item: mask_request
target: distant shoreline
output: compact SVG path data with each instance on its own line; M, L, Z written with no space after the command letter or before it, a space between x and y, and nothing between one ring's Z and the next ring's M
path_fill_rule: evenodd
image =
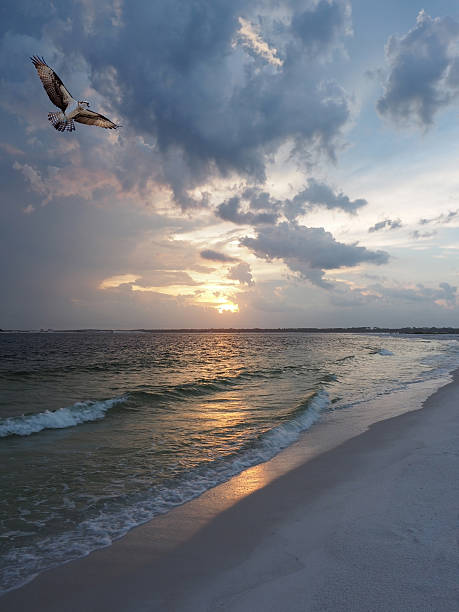
M109 334L120 333L154 333L158 334L169 333L362 333L367 334L369 333L380 334L378 333L435 335L442 334L459 334L459 328L445 327L404 327L400 328L366 327L349 327L325 328L290 327L286 328L182 328L160 329L147 329L143 328L133 329L99 329L95 328L73 329L32 329L28 330L20 329L0 329L0 333L89 333L105 333Z

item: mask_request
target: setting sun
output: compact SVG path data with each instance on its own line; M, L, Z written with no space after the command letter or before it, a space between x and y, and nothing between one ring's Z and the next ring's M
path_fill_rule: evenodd
M217 309L220 314L227 312L235 313L239 312L239 306L236 304L229 302L221 304L220 304Z

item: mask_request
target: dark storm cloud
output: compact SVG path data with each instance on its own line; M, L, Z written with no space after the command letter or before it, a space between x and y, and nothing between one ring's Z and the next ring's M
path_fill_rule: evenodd
M223 253L211 249L207 249L200 252L200 256L204 259L211 261L217 262L221 262L225 263L238 261L237 258L229 256Z
M234 196L217 206L215 213L217 216L226 221L230 221L236 224L245 225L274 224L277 222L284 203L272 197L269 193L262 189L251 186L244 189L239 196Z
M251 187L245 188L242 194L242 198L249 202L251 210L262 210L274 212L279 209L281 202L271 196L268 192L256 187Z
M400 123L405 122L414 122L426 127L432 124L435 112L457 98L459 91L459 55L458 51L459 33L459 22L450 17L432 18L422 10L417 18L415 27L403 36L394 35L390 37L386 46L386 57L390 70L385 83L383 96L378 100L377 107L380 114Z
M346 245L335 240L331 233L327 232L322 228L312 228L284 222L274 227L265 226L259 229L255 238L247 237L241 239L241 244L247 247L259 257L269 260L280 259L294 272L298 272L302 277L309 279L314 284L326 287L331 287L323 278L324 271L344 267L352 267L362 263L382 264L387 263L389 256L385 251L372 251L355 244Z
M394 230L402 227L402 223L400 219L393 220L389 219L385 219L384 221L378 222L374 225L368 229L368 232L372 233L386 229Z
M63 15L56 16L46 29L60 53L72 55L77 48L89 67L91 84L99 93L111 101L116 117L140 135L154 139L155 146L162 156L164 179L170 183L183 208L194 204L187 196L187 189L203 183L214 174L227 175L234 172L257 181L264 181L266 156L288 141L294 143L297 151L321 150L334 157L336 140L350 115L349 97L337 84L326 80L314 66L318 48L308 59L299 45L290 43L310 26L300 24L306 3L290 0L281 3L292 15L292 21L284 24L282 34L284 64L280 70L257 54L247 54L242 45L234 44L240 27L239 17L256 20L257 10L266 8L266 2L214 0L158 0L157 2L125 3L118 18L90 3L69 8L71 28L64 28ZM316 4L306 12L317 26L316 41L322 40L321 49L331 45L346 29L345 18L327 18L326 13L343 14L342 3L335 1ZM267 40L276 35L276 25L266 17L259 35Z
M244 225L275 224L278 218L278 214L274 212L262 212L254 213L250 211L243 211L241 207L241 198L235 196L217 206L216 215L226 221L230 221L236 224Z
M312 2L304 0L284 0L278 5L284 15L282 22L270 15L270 1L222 0L163 0L126 3L108 1L76 3L64 2L54 4L25 2L10 4L5 13L10 17L1 42L1 84L0 105L33 131L47 129L46 114L49 103L33 69L25 58L39 52L57 72L74 95L79 97L90 85L92 106L125 125L119 139L128 154L117 154L117 179L125 190L143 188L151 173L158 184L171 187L175 200L184 208L207 205L207 195L190 195L189 190L217 175L238 174L255 184L264 182L266 161L282 144L291 143L296 154L309 163L320 150L333 158L342 130L350 116L350 102L348 94L328 77L323 59L349 32L349 13L346 2L339 0ZM240 43L241 18L253 27L263 42L279 49L282 65L273 66L263 54ZM133 145L131 136L139 136L146 145L144 151ZM42 138L44 143L54 143L56 136L49 130ZM88 142L96 142L96 136L84 133ZM37 103L31 104L31 91L37 95ZM99 163L109 156L98 154Z
M243 225L249 224L253 225L274 224L284 215L288 220L293 221L299 216L307 213L316 208L323 208L331 210L341 210L354 215L357 210L367 204L366 199L358 199L352 200L342 192L336 192L325 183L312 178L308 180L307 187L295 195L292 199L278 200L262 189L254 187L247 188L238 196L234 196L219 205L216 209L215 214L224 220Z

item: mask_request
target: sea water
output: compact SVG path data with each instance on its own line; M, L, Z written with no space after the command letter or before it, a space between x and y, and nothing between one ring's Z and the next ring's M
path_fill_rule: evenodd
M85 555L114 541L128 530L195 497L249 467L268 460L301 437L301 444L308 444L307 432L324 414L376 405L372 400L429 381L440 386L458 362L459 344L454 337L303 333L299 332L245 333L107 333L0 333L0 558L0 591L20 586L45 569Z

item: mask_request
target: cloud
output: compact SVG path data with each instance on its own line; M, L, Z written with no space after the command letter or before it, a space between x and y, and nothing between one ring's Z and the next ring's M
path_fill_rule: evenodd
M330 288L331 284L323 278L325 271L343 267L352 267L364 263L370 263L378 265L386 263L389 258L387 253L383 251L372 251L355 244L346 245L335 240L331 233L327 232L322 228L312 228L284 222L274 227L265 226L258 229L256 238L247 237L241 238L241 244L247 247L258 257L268 260L281 259L294 272L320 286Z
M140 276L134 279L137 286L142 288L157 287L166 287L174 285L187 286L199 286L199 283L194 280L185 270L173 270L169 269L165 270L157 269L150 271L146 271Z
M307 30L309 22L297 21L303 13L302 3L291 0L283 0L279 6L283 13L292 16L280 25L278 19L269 16L269 2L249 3L242 0L197 0L191 4L176 0L159 0L153 3L124 3L122 13L122 26L113 28L105 13L93 7L89 17L81 10L58 8L53 22L46 25L59 52L70 57L77 48L87 69L91 87L111 104L114 114L125 127L125 133L134 133L148 140L159 155L163 179L171 187L175 198L184 209L197 205L188 192L213 177L236 174L255 182L265 181L267 160L283 145L291 146L296 156L307 155L310 159L317 151L334 158L341 134L351 115L350 96L322 70L317 69L323 52L348 33L345 3L336 0L316 4L307 13L321 27L315 38L322 43L310 48L308 58L298 40ZM245 24L244 45L234 43L241 31L241 23ZM283 66L276 64L274 48L282 49ZM342 18L326 19L327 7ZM67 18L73 23L70 32L61 26ZM257 21L257 11L266 14Z
M457 286L451 286L448 282L443 282L439 284L440 291L444 293L436 299L444 303L448 307L453 307L457 305Z
M230 262L234 262L238 261L238 259L217 251L211 249L207 249L200 252L200 256L204 259L216 262L221 262L225 263Z
M458 98L459 90L459 22L450 17L432 19L423 9L418 15L415 26L404 35L394 35L389 38L386 47L386 59L389 65L389 72L384 85L384 93L377 102L377 109L381 115L401 124L415 123L427 128L433 123L434 117L439 110Z
M426 239L432 237L437 234L436 230L428 232L421 232L418 230L414 230L411 234L412 238L416 239Z
M25 155L24 151L14 146L7 142L0 142L0 149L3 149L8 155L16 157Z
M450 211L447 213L443 213L435 217L429 218L423 218L418 222L422 225L431 224L429 223L440 224L447 224L459 218L459 209L454 211Z
M88 201L111 202L116 199L138 206L149 205L156 208L166 207L169 211L171 207L171 192L160 169L154 164L160 160L142 139L125 139L105 133L102 139L94 128L80 127L85 131L78 135L78 139L68 139L57 133L58 141L46 124L47 132L29 146L30 158L34 161L24 160L16 160L12 167L23 175L30 190L40 195L43 204L76 196Z
M236 224L245 225L272 224L276 223L279 215L275 212L267 211L255 213L248 211L243 211L242 206L243 198L234 195L233 197L220 204L215 211L217 216L226 221L230 221Z
M13 164L13 169L20 171L28 182L32 190L42 195L47 195L49 191L48 187L38 171L28 164L21 164L16 161Z
M12 164L14 169L22 173L32 190L43 197L42 204L46 204L57 198L68 198L74 196L79 196L87 200L92 199L99 189L114 192L122 192L122 188L117 177L111 172L105 172L101 169L82 168L78 165L72 166L71 164L62 168L55 166L46 166L47 176L43 176L37 169L26 163L22 164L16 161Z
M338 209L354 215L358 209L369 204L366 200L361 198L352 200L342 192L335 192L330 186L323 182L310 178L305 189L286 202L285 208L287 217L291 220L304 213L316 207L322 207L330 210Z
M251 273L251 269L249 264L245 262L242 262L237 265L229 269L227 277L232 280L237 280L241 284L247 284L249 287L254 285L253 277Z
M324 59L350 33L350 13L346 2L335 0L307 3L290 0L282 0L273 13L271 0L249 3L244 0L197 0L189 4L179 0L161 0L131 4L104 0L73 3L64 0L50 8L41 0L34 4L25 0L19 4L9 3L0 50L1 83L0 106L26 130L33 134L39 133L43 146L41 155L25 161L47 181L46 156L63 144L45 120L50 104L33 68L23 59L40 51L74 94L90 99L92 106L125 126L120 134L102 136L115 147L103 146L101 133L81 126L72 142L81 144L78 160L56 163L56 154L50 165L59 166L71 163L74 175L80 167L87 175L103 166L106 177L116 168L109 180L118 194L147 192L146 184L170 190L170 197L184 209L208 206L208 198L196 191L216 177L237 177L256 186L265 182L267 164L281 147L289 148L297 162L311 164L322 154L334 159L343 139L342 133L351 116L351 98L325 68ZM31 93L37 96L37 103L31 104ZM315 44L307 46L312 35ZM64 182L71 184L71 175Z
M443 308L451 309L457 305L457 287L453 286L446 282L441 282L437 288L433 288L425 287L421 282L412 287L401 286L389 287L378 284L373 285L369 288L375 292L382 298L390 301L397 300L410 303L433 303Z
M331 0L320 0L315 5L302 11L300 10L293 15L291 27L293 31L309 54L313 55L330 49L337 45L344 32L347 35L353 34L350 20L351 10L350 5L346 2Z
M389 285L381 283L376 283L364 288L345 283L334 286L334 290L330 295L330 300L334 305L342 307L356 307L379 303L383 305L407 304L409 305L434 306L449 310L454 309L458 303L457 287L453 286L446 282L442 282L435 288L427 287L420 283L413 286L399 285Z
M103 290L117 288L121 286L131 284L136 282L140 275L131 274L123 274L117 275L103 279L99 284L99 288Z
M368 232L372 233L386 229L394 230L402 227L402 223L400 219L393 220L389 219L385 219L384 221L378 222L373 226L368 229Z
M378 301L382 298L374 292L357 288L349 287L345 285L334 286L334 290L330 295L330 302L334 305L340 307L348 308L361 307Z
M283 65L283 61L277 56L277 49L270 47L262 38L251 23L242 17L239 17L240 28L237 33L237 37L242 43L246 47L253 51L257 55L265 59L266 61L274 66L280 67Z
M290 199L280 200L272 196L265 190L255 186L244 188L240 194L232 197L217 206L215 213L221 219L242 225L253 225L276 224L282 216L291 221L317 208L324 208L330 210L340 210L354 215L359 208L367 205L367 201L361 198L352 200L342 192L336 192L325 183L310 177L305 188Z

